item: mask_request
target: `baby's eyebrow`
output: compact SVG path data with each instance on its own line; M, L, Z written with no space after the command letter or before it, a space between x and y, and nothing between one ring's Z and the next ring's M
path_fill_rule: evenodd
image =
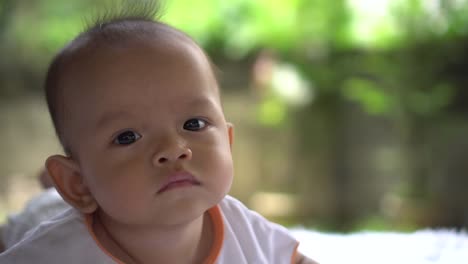
M128 119L132 119L134 117L131 112L125 111L121 109L116 110L107 112L97 119L96 127L99 128L104 127L108 124L116 120ZM214 98L203 97L201 98L196 98L187 102L187 105L191 108L199 109L203 108L207 108L212 109L218 106Z
M118 110L114 111L111 111L102 115L101 117L96 120L98 120L96 124L96 125L98 128L106 126L109 123L116 120L121 119L127 118L131 118L131 114L129 112L122 110Z
M188 104L192 107L207 107L207 106L211 107L215 106L215 102L212 100L208 98L202 97L204 98L197 98L188 102Z

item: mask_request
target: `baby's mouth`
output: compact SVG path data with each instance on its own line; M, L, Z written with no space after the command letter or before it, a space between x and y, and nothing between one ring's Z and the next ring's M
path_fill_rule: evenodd
M200 185L200 182L196 180L194 176L190 173L183 171L179 171L181 172L176 172L167 176L165 180L162 184L160 189L157 191L157 195L162 193L173 189Z

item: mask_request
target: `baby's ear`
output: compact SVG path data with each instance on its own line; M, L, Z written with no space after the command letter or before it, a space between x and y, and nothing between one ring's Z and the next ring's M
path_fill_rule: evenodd
M233 131L234 129L233 124L229 122L226 123L228 131L229 143L232 151L233 142L234 138L234 131Z
M49 157L46 161L46 168L57 190L65 201L83 213L87 214L92 213L96 210L98 206L94 198L90 192L84 181L77 163L71 158L60 155L56 155Z

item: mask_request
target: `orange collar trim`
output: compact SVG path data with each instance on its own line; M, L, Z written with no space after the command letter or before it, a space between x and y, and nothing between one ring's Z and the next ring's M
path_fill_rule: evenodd
M222 214L219 205L217 205L208 210L208 211L213 223L213 230L214 234L213 243L211 248L210 253L204 262L206 264L211 264L215 263L217 259L220 254L223 244L224 238L224 224Z
M224 224L221 212L218 204L208 210L210 216L213 224L213 230L214 234L213 243L209 254L203 263L206 264L214 264L220 254L223 245L224 237ZM118 264L126 264L120 260L109 252L100 242L97 238L92 227L94 219L92 214L85 214L85 224L89 233L94 241L102 251Z

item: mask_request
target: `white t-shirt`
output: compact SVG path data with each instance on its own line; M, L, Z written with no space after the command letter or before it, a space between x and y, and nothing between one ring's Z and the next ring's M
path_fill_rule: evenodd
M209 255L205 263L236 264L250 264L257 263L280 264L293 262L298 243L284 227L271 223L255 212L248 210L241 202L227 195L219 205L212 208L208 211L214 224L214 242ZM110 263L122 263L105 250L96 239L90 227L92 223L92 217L86 217L74 209L69 209L56 217L43 223L27 234L25 238L0 255L0 264L21 263L53 264Z

